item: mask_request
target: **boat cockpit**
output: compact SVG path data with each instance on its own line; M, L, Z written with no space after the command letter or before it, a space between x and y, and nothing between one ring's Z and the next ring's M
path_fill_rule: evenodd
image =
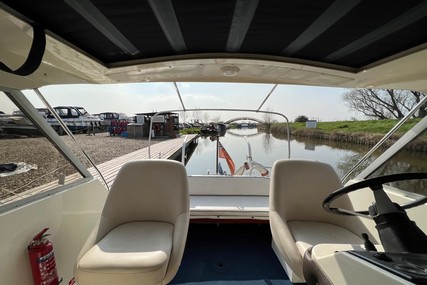
M11 285L177 284L229 285L270 284L427 284L427 170L424 162L411 169L412 160L388 164L410 147L414 158L426 152L427 107L427 1L386 2L360 1L246 1L140 0L116 1L76 0L44 1L5 0L0 2L0 168L0 284ZM370 140L371 149L364 155L349 156L341 174L324 158L301 157L289 147L295 132L288 118L264 104L276 96L293 97L278 89L291 85L378 90L403 90L393 103L401 106L411 100L411 108L405 109L382 139ZM154 127L168 127L163 114L203 111L238 112L240 118L252 117L246 113L275 115L286 127L283 157L275 158L270 168L254 161L248 141L248 154L240 169L211 175L188 175L185 165L187 137L152 138ZM149 124L134 122L133 131L148 135L149 146L128 150L124 144L103 154L110 158L100 162L90 154L90 144L83 140L98 136L75 135L78 125L63 118L55 110L55 106L84 106L77 99L95 102L93 106L107 99L112 101L109 110L122 104L141 105L140 100L130 101L128 91L137 89L139 84L163 91L166 85L175 95L162 101L165 106L175 99L175 108L154 112ZM197 100L204 99L202 89L214 89L213 84L229 84L226 94L208 94L220 106L197 106ZM300 108L325 106L319 103L334 97L330 94L318 94L315 101L306 101ZM167 154L171 143L182 146L182 160L173 153ZM232 91L242 95L233 109L228 107ZM265 97L251 97L258 85L263 85ZM197 84L198 89L190 94L184 94L186 84ZM226 151L218 144L217 155L227 159ZM52 126L44 115L46 109L56 123ZM258 176L245 175L245 168L258 171ZM359 142L358 133L341 135ZM336 113L331 102L323 111ZM14 111L22 114L19 121L11 115ZM107 148L105 141L92 149ZM154 99L157 93L148 93L143 95ZM238 84L246 87L242 92L236 89ZM366 100L377 100L371 92ZM171 129L180 124L172 119ZM122 84L132 85L125 92ZM101 93L91 92L100 87Z

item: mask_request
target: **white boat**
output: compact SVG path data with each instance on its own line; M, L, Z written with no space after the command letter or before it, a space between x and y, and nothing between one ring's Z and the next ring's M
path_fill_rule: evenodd
M101 129L102 119L96 116L90 115L83 107L69 106L57 106L53 108L54 112L49 112L46 119L51 126L60 134L64 134L64 126L62 126L60 120L53 114L56 113L60 117L62 121L68 129L75 133L82 132L93 132Z
M37 179L41 183L36 187L24 180L17 190L8 184L8 177L0 177L2 196L0 207L0 283L7 285L42 284L78 284L304 284L427 284L426 197L388 182L404 179L425 179L427 174L396 173L375 178L376 171L427 128L426 116L375 160L366 159L356 166L351 180L340 176L326 163L294 157L291 152L272 166L271 177L187 176L181 163L156 158L124 164L110 191L96 178L30 103L30 90L52 110L42 93L49 85L100 84L147 82L167 82L176 88L183 110L191 111L183 102L176 82L223 82L272 84L272 92L251 111L259 112L277 85L286 84L349 88L379 88L427 92L427 1L187 1L73 1L37 1L7 0L0 2L0 88L11 102L22 111L56 148L45 147L58 157L58 164ZM53 245L56 268L49 245L39 241L47 252L37 255L30 251L31 266L27 247L31 240L41 238L46 227ZM384 138L383 143L418 110L414 109ZM398 204L411 206L405 211L387 198ZM418 108L425 104L426 98L421 96ZM45 183L40 181L50 176L55 178ZM237 105L235 111L242 112L247 110ZM43 281L33 284L33 277Z
M40 131L35 127L34 127L32 122L19 110L14 110L11 115L5 114L0 113L0 136L40 136ZM46 117L45 109L40 109L39 107L38 112L44 117Z
M20 114L14 114L10 115L4 114L0 114L0 133L2 136L13 135L27 135L29 136L34 135L39 135L40 133L24 115Z

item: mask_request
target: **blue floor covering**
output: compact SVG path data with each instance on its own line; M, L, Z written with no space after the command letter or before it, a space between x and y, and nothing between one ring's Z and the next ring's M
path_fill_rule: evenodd
M190 225L185 252L180 268L177 274L171 284L190 285L200 284L205 285L287 285L292 284L289 280L280 263L274 253L271 247L271 236L269 224L254 224L250 223L242 224L196 224L192 223Z
M288 280L242 280L234 281L226 280L224 281L207 281L199 282L183 283L179 283L179 285L292 285L292 283Z

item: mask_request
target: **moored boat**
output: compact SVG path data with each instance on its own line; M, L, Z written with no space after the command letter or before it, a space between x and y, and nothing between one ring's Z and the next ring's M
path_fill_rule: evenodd
M54 112L60 117L62 121L68 129L75 133L82 132L93 132L101 130L102 124L102 119L96 116L90 115L83 107L67 106L58 106L53 108ZM49 124L60 134L64 134L64 130L61 124L52 112L49 112L46 117Z

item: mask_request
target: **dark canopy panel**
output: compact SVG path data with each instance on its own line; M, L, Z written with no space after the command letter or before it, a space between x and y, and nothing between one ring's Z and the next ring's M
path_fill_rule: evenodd
M271 56L297 62L304 60L320 66L330 64L357 70L413 48L427 43L427 1L380 1L358 0L351 1L337 0L321 1L301 0L297 1L251 0L162 0L42 0L38 1L18 0L7 0L2 2L4 8L27 21L39 24L51 33L108 66L122 66L136 61L151 61L161 57L203 55L214 53L221 57L236 56L267 58Z

